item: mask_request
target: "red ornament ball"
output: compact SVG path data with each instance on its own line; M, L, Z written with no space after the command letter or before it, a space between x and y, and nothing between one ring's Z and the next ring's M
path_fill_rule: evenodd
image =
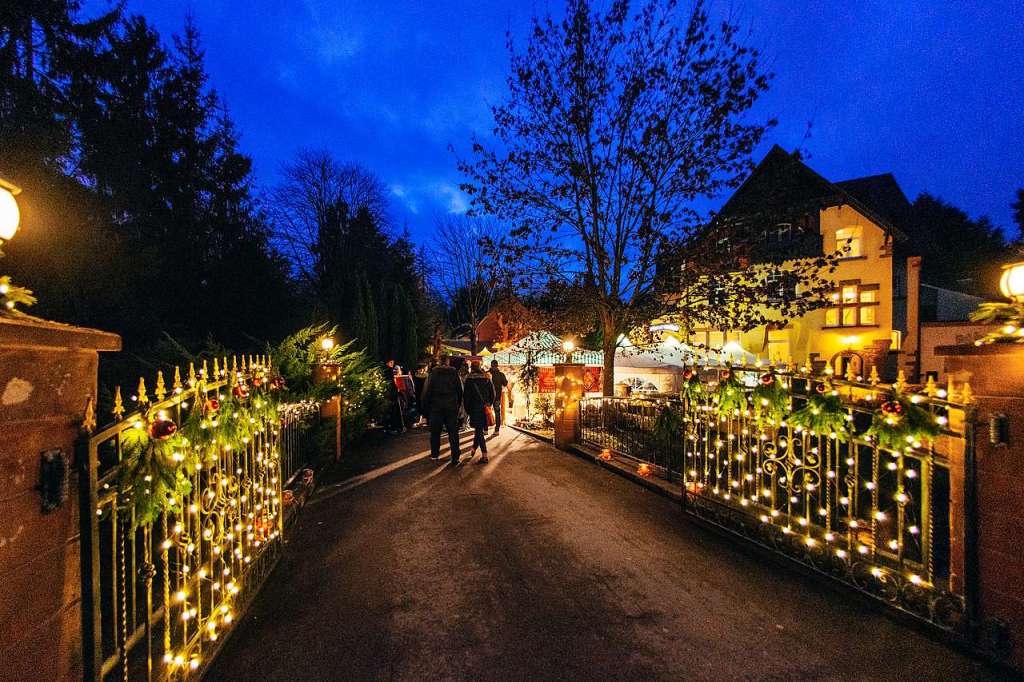
M903 406L898 401L893 400L884 402L879 406L882 413L888 416L900 416L903 412Z
M729 379L731 376L731 370L723 370L721 374L721 379L724 380Z
M695 372L691 369L686 369L683 373L683 378L688 381L694 378L695 376Z
M771 373L767 373L760 376L760 384L767 386L772 385L775 381L775 375Z
M148 427L148 434L153 440L164 441L171 437L177 430L177 425L172 421L168 419L158 419L151 422Z
M248 387L243 384L236 384L233 388L233 395L237 398L241 399L245 399L249 397L249 391Z
M820 394L824 394L826 392L827 388L825 384L823 383L817 383L815 386L815 391Z
M215 412L219 410L220 406L219 399L211 398L206 401L205 407L208 412Z

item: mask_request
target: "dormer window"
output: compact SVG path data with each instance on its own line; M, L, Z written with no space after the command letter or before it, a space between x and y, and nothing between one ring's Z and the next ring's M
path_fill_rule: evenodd
M848 226L850 227L841 228L836 231L836 247L841 253L841 258L857 258L862 256L862 226Z

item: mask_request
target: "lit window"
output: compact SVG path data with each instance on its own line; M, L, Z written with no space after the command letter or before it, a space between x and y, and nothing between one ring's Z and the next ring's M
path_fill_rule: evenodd
M713 349L721 349L724 345L725 341L723 332L719 331L709 331L708 346Z
M842 258L849 258L860 257L862 254L861 241L862 243L862 228L858 225L845 228L841 228L836 231L836 248L842 252Z
M873 326L877 324L878 284L869 284L863 285L856 281L850 284L843 284L840 289L829 294L832 307L826 309L825 320L825 327L840 327Z

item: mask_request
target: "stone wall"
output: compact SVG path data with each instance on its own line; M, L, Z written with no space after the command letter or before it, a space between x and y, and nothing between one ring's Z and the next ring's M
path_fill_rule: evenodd
M119 350L120 338L111 334L29 319L0 319L0 480L4 481L0 494L0 670L5 680L81 680L81 594L78 493L74 464L75 446L88 399L96 396L98 350ZM38 490L41 452L60 450L70 463L68 498L53 511L44 515Z

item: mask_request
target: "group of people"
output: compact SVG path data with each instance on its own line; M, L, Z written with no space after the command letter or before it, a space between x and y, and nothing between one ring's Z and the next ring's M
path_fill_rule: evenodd
M473 360L469 366L469 372L463 377L446 357L442 363L431 370L424 385L420 399L421 407L430 429L431 459L440 460L441 435L443 430L447 432L451 451L451 466L458 466L461 462L461 451L459 439L460 414L463 409L474 432L470 461L476 457L477 449L482 453L478 463L488 463L487 430L493 424L493 434L498 435L501 425L501 394L508 389L508 380L500 370L497 361L492 361L488 372L484 370L479 360Z

